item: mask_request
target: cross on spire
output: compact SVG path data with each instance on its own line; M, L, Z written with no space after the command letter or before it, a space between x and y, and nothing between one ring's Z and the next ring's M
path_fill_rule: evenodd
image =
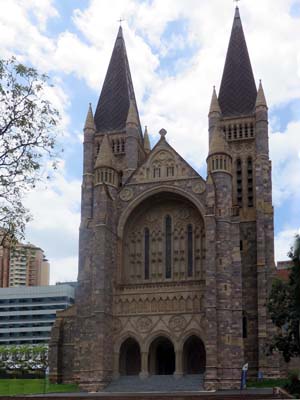
M118 20L116 21L119 22L120 26L123 24L121 23L125 21L125 19L121 18Z

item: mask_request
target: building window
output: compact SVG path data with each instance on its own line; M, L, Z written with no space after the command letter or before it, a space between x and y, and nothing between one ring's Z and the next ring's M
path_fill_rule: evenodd
M161 171L159 167L155 168L153 170L153 178L160 178L161 174Z
M174 175L174 168L172 165L171 167L167 167L167 177L173 177Z
M149 229L147 228L145 228L144 235L144 270L145 280L148 280L149 278L150 273L149 266L149 260L150 248L149 250L150 238Z
M187 241L188 259L188 277L192 277L193 275L193 234L193 228L191 224L189 224L187 228Z
M247 181L248 187L248 207L253 207L253 169L252 160L253 159L249 158L247 164L247 169L248 183Z
M244 339L248 337L248 323L247 318L244 314L243 319L243 328L242 326L243 330L243 337Z
M171 278L172 258L172 222L171 218L168 214L165 219L165 276L167 279Z
M236 162L236 167L237 191L237 202L239 207L242 207L243 199L242 179L242 163L240 159L239 158Z

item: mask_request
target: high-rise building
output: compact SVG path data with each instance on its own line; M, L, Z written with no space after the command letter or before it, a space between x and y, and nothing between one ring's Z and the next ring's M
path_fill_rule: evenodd
M67 308L74 303L74 289L71 285L61 284L62 285L26 287L16 287L0 289L0 345L34 344L45 343L49 343L51 329L56 317L56 312Z
M0 246L0 288L10 287L9 286L9 262L10 250L8 247L4 246Z
M150 375L199 375L199 387L204 378L205 389L222 389L239 388L242 364L249 363L249 376L256 377L259 371L266 377L277 377L280 373L279 355L269 356L265 350L267 339L275 332L267 308L268 289L275 273L271 166L268 135L268 108L262 84L256 85L239 12L236 8L219 95L214 89L209 112L209 150L207 160L207 175L204 179L189 165L167 141L165 128L160 130L160 139L151 150L147 129L142 133L122 29L120 27L95 113L89 108L84 128L82 201L79 246L79 271L74 306L60 313L53 328L50 344L51 380L77 381L84 390L101 390L120 375L136 375L145 380Z
M45 258L43 250L31 244L22 244L18 243L10 249L9 274L9 287L24 286L40 286L49 285L49 262Z

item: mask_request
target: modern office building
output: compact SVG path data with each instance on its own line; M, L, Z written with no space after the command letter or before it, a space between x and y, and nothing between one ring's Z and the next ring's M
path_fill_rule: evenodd
M20 243L13 247L10 252L9 271L9 287L28 286L45 286L49 285L49 263L46 259L43 250L31 244L20 244Z
M0 345L21 344L29 344L48 343L52 327L56 317L56 312L67 308L73 304L74 294L74 286L60 284L62 285L44 286L4 288L0 289Z

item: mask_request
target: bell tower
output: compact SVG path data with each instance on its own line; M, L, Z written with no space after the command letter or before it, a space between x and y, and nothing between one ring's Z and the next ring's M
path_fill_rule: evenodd
M232 206L238 210L240 230L240 250L242 270L243 345L245 362L249 362L249 375L257 376L258 369L266 375L274 376L277 372L276 365L266 361L264 347L267 338L273 328L268 319L266 305L268 294L268 285L274 272L274 239L272 193L271 162L269 158L268 129L268 108L261 82L257 91L238 6L236 9L220 88L219 96L213 91L209 117L209 131L210 145L214 140L217 125L221 130L228 145L232 163Z

